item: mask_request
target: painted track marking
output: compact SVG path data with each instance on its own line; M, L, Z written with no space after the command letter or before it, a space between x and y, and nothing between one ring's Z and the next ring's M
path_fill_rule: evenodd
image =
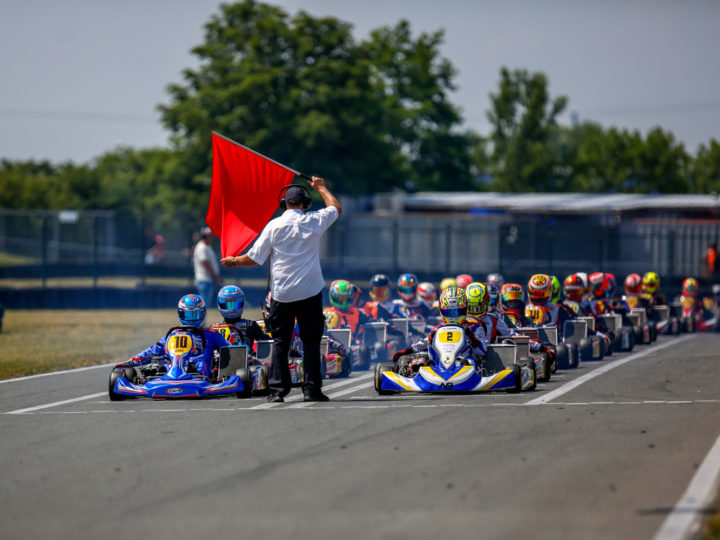
M355 383L374 376L373 371L356 377L352 377L333 383L322 386L325 391ZM252 409L268 409L277 407L283 405L283 403L264 403L262 404L250 408ZM294 402L302 400L304 396L301 389L298 393L285 398L285 403L290 402Z
M542 396L527 402L527 405L538 405L545 404L556 398L565 394L576 388L584 383L627 363L637 359L659 351L673 345L679 344L692 338L694 335L687 335L667 342L663 344L650 347L641 352L614 361L597 368L581 376Z
M687 489L671 511L654 537L655 540L676 540L688 538L695 535L700 524L702 515L707 507L711 505L716 495L720 481L720 436L719 436L693 477Z
M29 413L40 410L54 407L77 402L96 398L100 396L107 395L107 391L99 393L83 396L66 400L30 407L7 412L6 414L24 414Z
M1 380L0 379L0 384L10 383L31 380L33 379L51 376L69 374L73 374L78 372L102 368L112 367L119 362L113 362L111 363L96 365L51 372L43 373L32 375Z

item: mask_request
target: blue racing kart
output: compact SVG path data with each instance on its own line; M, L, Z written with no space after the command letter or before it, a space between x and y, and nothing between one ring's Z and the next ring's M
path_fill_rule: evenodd
M193 347L193 329L186 327L179 327L172 330L167 336L165 350L166 356L160 358L159 362L145 366L124 365L113 368L109 382L109 396L111 400L118 401L133 397L166 398L197 398L235 394L239 398L252 397L254 379L247 367L247 347L243 346L228 347L221 349L220 362L217 370L212 372L218 376L211 379L193 370L189 361ZM258 377L265 374L258 371ZM165 361L170 358L169 364Z

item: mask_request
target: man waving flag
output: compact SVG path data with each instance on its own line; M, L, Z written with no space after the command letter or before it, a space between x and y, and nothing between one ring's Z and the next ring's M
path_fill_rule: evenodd
M221 239L221 257L239 255L255 238L269 221L278 207L278 196L282 188L292 182L293 177L299 173L219 134L212 133L213 158L211 190L206 222L215 235Z

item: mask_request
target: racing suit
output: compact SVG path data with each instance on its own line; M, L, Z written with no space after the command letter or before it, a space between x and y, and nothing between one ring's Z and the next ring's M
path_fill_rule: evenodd
M205 327L198 328L194 327L175 327L170 329L166 335L156 343L131 358L132 365L146 365L150 363L154 356L164 356L169 363L170 359L165 353L165 348L166 340L173 330L178 329L190 330L193 342L193 348L192 353L185 368L191 370L193 365L197 372L207 377L211 375L212 363L214 356L214 350L221 347L225 347L230 345L226 339L219 333L215 330Z

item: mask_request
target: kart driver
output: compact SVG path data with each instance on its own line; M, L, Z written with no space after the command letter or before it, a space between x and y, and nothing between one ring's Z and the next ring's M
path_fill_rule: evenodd
M262 329L257 322L242 318L244 307L244 293L240 287L233 285L227 285L220 289L217 296L218 309L223 317L223 322L213 324L210 328L220 331L230 344L235 345L248 345L248 349L250 353L256 340L267 340L272 339Z
M428 350L437 330L447 324L457 325L464 329L467 338L470 343L473 353L472 361L476 366L480 366L480 360L487 350L488 341L478 339L474 333L467 319L467 299L464 289L457 287L450 287L441 292L439 301L443 324L439 325L432 330L428 336L416 342L404 350L396 352L392 357L396 363L401 356L417 352L423 352Z
M202 327L206 314L206 308L204 300L197 294L189 294L181 297L177 308L178 318L183 328L195 330L192 334L193 338L193 353L188 359L188 365L184 366L188 372L199 372L206 377L210 377L215 350L230 345L226 339L218 332L210 328ZM156 343L131 358L131 360L118 366L136 366L149 364L154 357L165 356L167 362L171 361L165 354L166 339L172 330L179 327L174 327Z

